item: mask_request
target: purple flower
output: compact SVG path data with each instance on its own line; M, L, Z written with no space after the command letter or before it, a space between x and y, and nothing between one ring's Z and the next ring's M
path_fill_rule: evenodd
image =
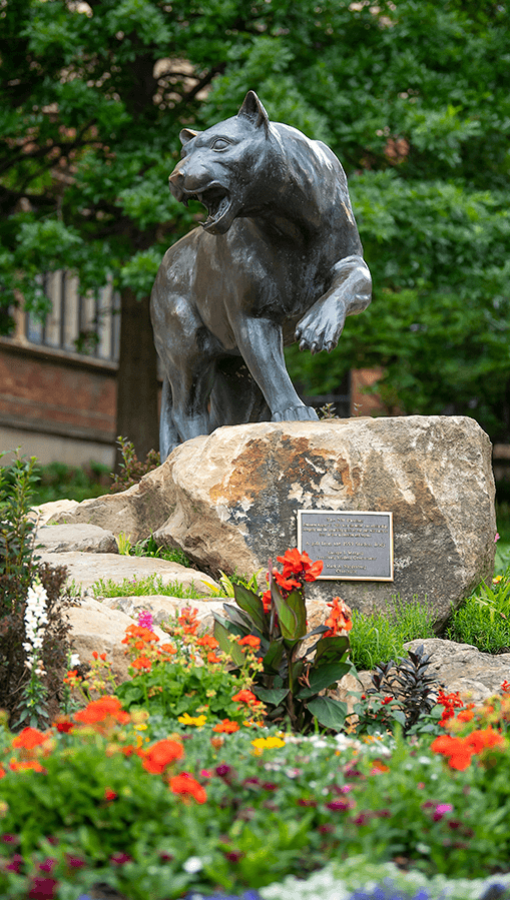
M15 836L14 834L6 833L1 836L1 840L5 843L19 843L19 839L16 834Z
M225 764L220 764L220 765L216 767L215 771L218 776L223 778L227 777L230 773L231 772L231 768L229 765Z
M32 886L28 895L29 900L53 900L58 882L52 878L47 878L35 877L32 882Z
M345 811L353 807L354 803L346 799L337 799L329 802L325 804L326 808L333 811Z
M58 861L54 858L46 858L43 862L39 864L39 869L44 872L51 873Z
M81 868L85 866L86 862L80 857L69 854L67 854L66 859L68 865L72 868Z
M127 854L123 852L115 852L110 858L110 862L116 865L123 865L128 862L132 861L132 857Z
M10 863L5 866L5 870L14 872L19 873L22 866L24 862L23 856L19 854L15 853L12 858Z

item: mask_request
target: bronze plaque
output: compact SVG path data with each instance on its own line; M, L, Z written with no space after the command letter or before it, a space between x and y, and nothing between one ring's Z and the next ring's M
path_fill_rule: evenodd
M306 551L313 561L320 559L325 563L320 579L382 581L393 581L393 529L391 512L352 512L325 510L315 510L311 511L299 510L298 515L298 547L301 553Z

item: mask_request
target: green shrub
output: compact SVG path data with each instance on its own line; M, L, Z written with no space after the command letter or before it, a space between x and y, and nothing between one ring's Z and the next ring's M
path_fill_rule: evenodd
M354 611L352 617L353 627L350 633L351 660L358 671L374 669L376 665L385 663L392 659L405 655L403 644L412 640L436 637L432 626L433 615L429 605L420 601L415 595L410 603L404 602L399 595L392 597L385 612L377 612L367 615Z
M483 652L494 654L510 651L510 567L507 567L505 573L496 577L492 585L482 584L473 595L464 602L462 606L453 612L446 633L448 638L457 642L471 644Z
M100 496L108 492L111 480L108 466L93 461L81 467L76 467L57 462L46 465L34 465L34 476L38 479L38 483L34 483L33 489L32 504L36 506L52 501L67 499L79 501Z

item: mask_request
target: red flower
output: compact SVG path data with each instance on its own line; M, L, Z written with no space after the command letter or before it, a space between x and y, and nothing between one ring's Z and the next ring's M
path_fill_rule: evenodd
M161 740L155 744L148 750L143 752L143 767L152 774L161 774L168 765L184 756L184 750L182 744L176 741L170 740Z
M202 804L207 801L207 795L205 789L190 775L184 772L171 778L169 784L171 791L176 794L193 796L197 803Z
M53 723L53 726L57 728L60 733L68 733L72 731L76 724L68 717L64 716L58 716Z
M122 708L120 701L117 697L105 696L94 701L90 701L85 709L81 710L74 714L74 721L88 725L92 725L105 722L112 719L121 724L125 724L131 721L131 717Z
M108 787L106 787L104 793L104 799L108 802L110 802L116 799L118 795L115 791Z
M287 591L291 591L295 589L301 590L302 586L300 582L299 582L294 579L288 578L283 575L275 569L273 571L273 577L278 586L283 590Z

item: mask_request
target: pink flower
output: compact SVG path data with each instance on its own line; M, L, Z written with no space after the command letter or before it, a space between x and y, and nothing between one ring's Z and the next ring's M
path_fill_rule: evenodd
M152 631L153 627L153 618L152 614L148 611L144 611L139 614L138 622L138 626L145 628Z
M500 540L500 536L498 532L497 531L494 539L495 544L498 540Z
M446 813L452 812L453 808L452 804L446 803L441 804L437 804L436 808L433 814L433 821L440 821Z

